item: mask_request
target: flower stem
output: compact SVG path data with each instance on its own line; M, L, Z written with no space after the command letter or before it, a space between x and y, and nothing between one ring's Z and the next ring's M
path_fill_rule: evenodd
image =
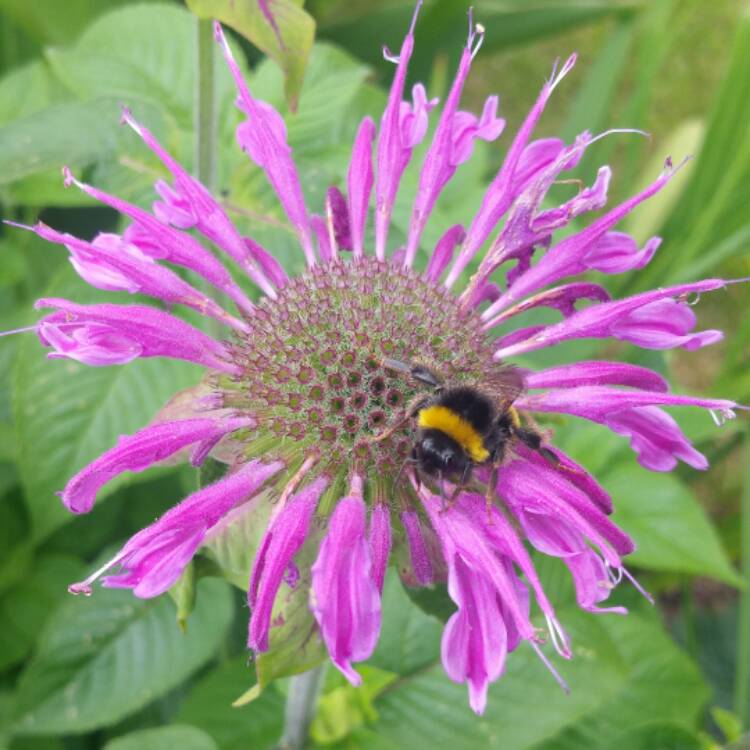
M745 728L750 724L750 434L746 433L745 440L746 459L744 464L743 491L741 497L741 561L745 587L740 596L737 638L737 652L734 694L734 710Z
M316 668L292 677L290 683L285 712L284 733L276 750L302 750L306 744L310 726L314 717L319 695L323 682L327 665L324 663Z
M196 147L194 169L197 178L212 192L215 186L216 168L215 152L216 136L216 101L214 62L215 46L211 19L196 19L197 65L194 118L195 139Z

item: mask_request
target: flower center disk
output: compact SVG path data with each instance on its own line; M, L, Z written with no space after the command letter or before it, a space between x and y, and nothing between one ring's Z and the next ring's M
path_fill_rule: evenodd
M396 471L411 450L414 438L410 424L384 441L371 440L402 415L416 395L430 393L403 373L384 366L385 358L426 365L450 383L481 383L484 375L495 367L477 316L460 310L454 296L413 271L369 258L357 258L321 269L315 266L307 275L291 280L275 300L264 299L249 320L253 330L249 337L240 336L235 345L235 358L244 370L238 378L222 381L225 404L246 409L259 418L258 436L274 437L276 443L320 449L321 464L334 470L351 465L363 470L374 464L382 471ZM256 453L251 442L248 453Z

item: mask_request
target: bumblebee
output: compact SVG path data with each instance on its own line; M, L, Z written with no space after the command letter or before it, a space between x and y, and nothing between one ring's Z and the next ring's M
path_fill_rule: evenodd
M509 445L515 440L540 453L553 463L558 464L557 456L543 445L543 438L537 431L523 426L513 403L525 390L522 374L513 366L501 366L491 379L480 386L446 384L441 377L425 366L386 359L383 363L386 368L401 372L430 389L431 393L417 396L406 408L402 418L374 439L379 441L388 437L410 420L415 420L417 430L416 441L408 460L414 465L417 482L421 482L420 473L439 480L442 492L442 479L447 478L455 485L449 503L470 483L474 467L488 466L491 470L487 490L488 503L494 493L498 471L505 457Z

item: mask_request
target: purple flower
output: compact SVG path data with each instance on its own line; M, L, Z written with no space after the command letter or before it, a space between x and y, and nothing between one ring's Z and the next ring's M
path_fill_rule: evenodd
M595 137L585 131L569 144L555 138L532 140L535 126L554 90L575 65L575 55L549 77L473 218L440 230L434 249L421 241L442 192L479 138L491 142L504 130L493 95L478 114L460 110L461 93L484 32L472 25L453 83L427 146L403 248L388 242L391 216L403 173L429 129L430 114L439 104L417 83L408 102L405 89L417 12L394 62L395 75L379 126L366 117L358 129L346 174L327 190L325 203L310 214L282 116L250 93L218 25L215 32L238 89L238 143L275 190L308 269L291 279L269 250L238 230L219 201L175 161L144 125L126 111L123 117L170 171L171 182L157 181L151 212L77 180L65 169L65 181L120 212L131 222L121 235L104 234L88 242L40 224L25 228L66 249L76 273L99 290L144 294L169 307L109 304L81 305L62 299L41 299L35 307L53 309L33 327L52 357L67 357L95 366L124 364L140 357L171 357L199 364L207 370L201 387L184 395L189 417L161 419L120 441L73 477L60 495L71 512L90 511L99 488L125 471L139 472L169 457L199 463L209 454L229 464L226 477L190 496L127 542L110 563L70 590L87 593L101 574L106 585L131 588L138 597L156 596L171 587L205 541L225 533L248 508L271 514L248 573L249 647L260 653L280 647L291 593L311 635L353 685L361 681L354 665L370 656L378 642L384 575L393 557L407 586L445 582L456 610L445 626L441 655L449 678L467 684L471 707L482 713L490 684L501 676L508 654L528 643L563 687L567 687L543 647L546 640L563 659L574 651L535 571L529 549L561 559L570 571L579 607L590 612L625 611L604 605L612 588L628 573L623 562L635 543L611 521L612 499L587 471L541 435L540 451L515 435L494 472L480 450L472 455L475 481L484 486L489 499L458 483L459 476L415 470L415 427L408 411L431 390L407 371L417 356L448 381L458 374L479 388L497 381L514 357L576 339L612 339L649 349L697 349L720 340L720 331L698 331L690 297L728 284L715 278L612 300L599 276L640 269L650 261L660 242L655 237L642 248L615 227L632 209L665 186L674 171L670 165L642 192L560 239L560 230L605 206L612 170L603 166L590 186L582 186L560 205L552 205L548 191L563 172L573 170ZM515 372L523 391L513 404L520 425L533 432L536 414L553 413L588 420L628 439L642 466L668 472L680 460L700 470L708 465L664 408L692 405L723 418L733 417L733 401L674 395L661 375L646 368L618 362L594 360ZM183 307L224 324L225 342L208 336L179 317ZM255 304L205 241L240 265L261 298ZM560 321L529 327L514 325L517 316L541 306L560 314ZM222 303L188 283L167 265L185 267L221 294ZM458 293L453 292L468 264L477 258L478 270Z

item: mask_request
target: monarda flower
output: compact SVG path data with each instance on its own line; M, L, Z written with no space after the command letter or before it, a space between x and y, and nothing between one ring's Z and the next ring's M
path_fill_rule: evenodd
M536 432L541 446L512 438L487 503L488 468L477 453L473 485L461 486L452 474L438 481L415 470L412 452L418 429L405 410L425 393L425 383L388 363L419 363L450 383L482 388L523 354L576 339L616 339L649 349L697 349L722 339L719 331L698 331L690 298L728 283L716 278L657 290L614 301L598 282L575 280L581 273L616 274L644 267L658 249L658 237L641 247L614 227L637 205L662 189L674 172L670 163L650 186L562 239L557 236L573 219L606 206L610 168L560 206L549 206L548 189L576 166L594 137L585 131L569 144L555 138L531 139L549 97L575 64L575 55L551 73L476 211L465 225L447 226L435 247L425 248L421 236L445 187L480 139L491 143L504 131L496 97L489 97L479 115L459 109L462 90L483 37L482 27L472 27L442 110L419 83L406 93L407 70L414 45L414 21L393 61L396 73L379 124L365 117L357 132L344 185L331 187L319 215L310 212L280 114L249 91L218 24L215 33L235 81L243 119L236 132L241 149L264 172L297 236L307 269L291 279L269 249L242 235L210 192L175 161L144 125L125 110L123 119L165 165L173 180L157 182L152 213L79 181L66 169L65 180L130 219L123 235L101 234L89 243L41 224L27 228L68 250L75 271L96 288L147 295L169 307L114 304L83 305L64 299L40 299L36 308L50 311L34 327L51 357L66 357L94 366L123 365L139 357L172 357L203 365L207 375L176 419L163 417L120 441L71 479L60 495L68 510L88 513L101 486L125 471L139 472L178 453L197 465L211 454L229 465L223 478L197 491L127 542L108 564L70 591L90 593L93 580L149 598L167 592L205 542L264 506L269 519L248 575L249 645L258 654L276 647L285 619L280 603L291 591L303 595L311 638L326 647L334 664L355 686L361 681L354 664L370 657L378 641L383 583L389 560L398 559L402 578L413 587L445 582L456 608L443 634L442 659L449 678L467 684L471 707L482 713L489 684L502 674L507 655L526 641L562 683L542 645L548 640L567 659L572 648L535 571L529 550L560 558L570 570L579 606L592 613L625 610L601 605L626 572L622 559L635 548L631 539L609 519L613 502L596 480L533 427L539 413L567 414L594 422L628 438L643 467L668 472L680 461L702 470L708 465L663 407L691 405L731 418L734 402L674 395L660 375L642 367L610 361L581 361L541 370L516 369L523 384L513 406L518 428ZM392 212L404 170L431 130L403 247L389 240ZM225 326L225 339L217 340L176 316L182 305ZM534 308L553 308L561 319L549 325L518 328L513 319ZM230 257L249 278L240 285L208 246ZM213 297L184 280L171 266L188 269L217 293ZM531 609L538 608L547 627L534 626Z

